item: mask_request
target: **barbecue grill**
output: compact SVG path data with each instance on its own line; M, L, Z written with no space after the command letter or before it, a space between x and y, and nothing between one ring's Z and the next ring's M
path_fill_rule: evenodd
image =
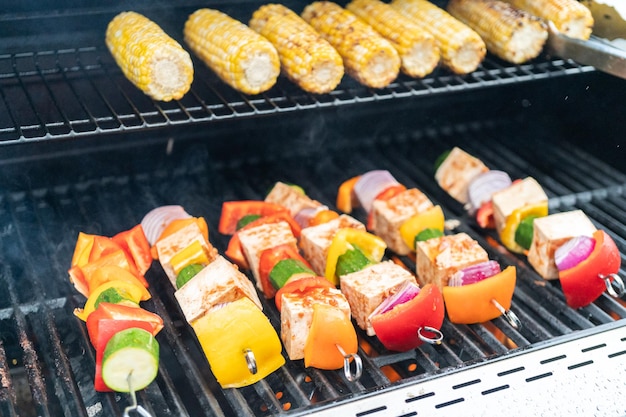
M475 238L502 265L517 265L519 277L511 308L523 324L518 330L503 318L476 325L443 324L444 342L401 353L387 352L376 339L359 332L363 376L351 383L342 372L304 368L302 361L291 361L257 384L242 389L220 389L158 263L146 274L153 298L144 305L164 318L165 327L157 337L161 347L159 373L155 382L137 394L137 402L153 416L327 416L517 415L626 416L626 301L604 294L590 306L577 310L567 307L558 283L543 281L522 257L510 253L497 243L496 236L480 230L462 208L434 182L433 163L439 154L456 145L515 178L533 175L548 193L551 213L581 208L599 228L607 230L625 257L626 251L626 180L623 123L625 81L573 61L543 54L532 62L512 66L490 55L476 72L461 77L439 69L422 80L401 76L388 87L372 91L346 76L334 92L317 96L302 91L282 76L272 90L256 96L241 95L220 82L201 62L194 59L195 79L191 90L180 102L153 102L125 80L103 43L106 23L119 11L132 9L149 16L179 41L184 18L207 2L119 2L78 4L69 1L44 5L23 1L0 17L0 361L0 416L120 416L133 400L128 394L96 393L93 388L95 355L84 324L71 313L84 303L66 276L77 235L79 231L109 236L136 225L150 209L164 204L180 204L191 214L207 218L211 242L223 253L229 240L216 232L222 201L262 198L276 180L300 184L310 196L333 208L337 187L346 179L372 169L388 169L401 183L419 188L443 207L447 218L459 220L458 229ZM240 1L209 4L245 22L260 2ZM264 311L277 329L281 318L272 303L264 300ZM413 270L414 258L397 258ZM300 12L306 3L285 3Z

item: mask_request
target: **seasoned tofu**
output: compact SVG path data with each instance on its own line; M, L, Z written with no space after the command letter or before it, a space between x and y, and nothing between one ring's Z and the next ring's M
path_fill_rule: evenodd
M400 233L400 226L408 219L434 206L426 195L416 188L412 188L404 191L388 200L375 200L372 207L373 227L375 234L382 238L391 250L400 255L410 254L411 250L404 241Z
M366 231L365 225L349 215L343 214L337 218L322 224L302 229L300 240L300 246L303 252L305 259L307 259L316 273L324 277L326 265L327 251L335 234L339 229L350 227Z
M487 261L489 260L487 252L473 239L465 233L460 233L452 235L446 235L438 238L434 238L416 243L416 267L418 279L422 286L428 283L432 283L438 286L440 290L446 285L447 287L449 278L456 272L472 265Z
M278 204L288 208L292 216L294 216L302 210L308 208L316 208L323 205L319 202L312 199L295 188L287 184L278 181L264 200L267 202Z
M558 278L558 270L554 259L555 251L566 242L570 239L579 236L587 236L591 237L596 230L596 228L583 211L579 210L572 211L554 214L543 217L536 218L533 223L534 227L532 243L528 253L528 261L542 277L549 280Z
M435 174L435 178L441 188L445 190L448 194L461 203L465 205L468 201L468 187L472 180L489 169L482 161L457 147L454 147L437 170Z
M200 242L201 246L205 251L209 260L213 260L217 255L217 251L204 237L200 229L196 223L191 223L156 243L158 257L163 269L174 287L176 282L176 274L170 262L177 253L186 248L191 244L196 241Z
M340 278L340 287L342 292L345 296L349 303L352 315L360 328L366 331L368 335L373 336L375 332L369 319L370 314L387 298L395 294L407 282L417 283L413 274L401 266L396 264L392 261L385 261L367 267L361 270L345 275Z
M178 290L174 294L187 321L191 323L201 317L209 310L222 304L238 300L243 297L247 297L251 300L262 310L262 305L253 285L249 278L233 264L220 255L214 261L209 264Z
M251 228L241 229L238 233L243 252L247 260L256 282L258 288L262 289L259 273L259 265L261 253L265 250L279 245L288 244L293 246L296 251L298 250L297 244L297 240L294 235L289 224L285 221L281 221L274 223L264 224Z
M509 187L493 194L492 199L496 229L501 232L508 218L514 210L521 208L527 205L533 205L543 203L548 204L548 197L539 183L533 177L528 177L520 181L515 182Z
M305 295L294 293L290 293L282 294L281 321L281 338L287 353L291 360L304 359L304 349L313 318L313 305L318 303L335 306L343 312L350 321L350 307L344 295L338 289L325 287L307 291Z

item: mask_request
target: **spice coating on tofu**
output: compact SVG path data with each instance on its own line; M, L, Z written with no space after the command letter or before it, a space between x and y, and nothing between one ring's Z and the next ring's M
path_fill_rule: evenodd
M544 204L548 204L548 197L539 183L533 177L528 177L520 181L514 183L509 187L493 194L492 198L496 228L500 233L503 229L507 219L514 211L527 205Z
M479 175L490 169L480 160L455 146L436 171L435 178L441 188L445 190L448 194L461 203L464 204L468 202L468 187L471 181Z
M416 245L416 270L419 282L422 286L428 283L436 285L441 289L448 284L449 278L456 272L472 265L489 261L487 252L473 239L465 233L452 234L419 242Z
M281 182L277 182L265 198L264 201L267 202L281 205L287 207L293 217L302 210L309 208L316 208L321 206L321 203L312 199L292 186Z

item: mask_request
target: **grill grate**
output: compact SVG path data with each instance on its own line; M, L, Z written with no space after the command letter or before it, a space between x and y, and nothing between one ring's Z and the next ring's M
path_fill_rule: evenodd
M168 103L151 101L124 78L106 48L99 46L4 54L0 54L0 145L72 138L104 133L119 133L166 127L192 125L231 119L242 119L281 113L393 100L410 97L431 97L454 92L468 91L593 71L592 67L580 65L570 60L554 59L544 56L529 64L517 65L507 64L490 56L474 73L463 76L453 75L441 69L423 79L412 79L402 75L387 88L376 90L365 88L346 76L335 91L324 95L307 94L282 77L274 88L264 94L248 96L237 93L221 82L200 61L194 61L195 80L190 91L182 100Z
M126 175L98 177L95 171L79 181L68 180L48 187L6 191L0 193L0 366L0 414L7 416L119 416L129 400L126 395L94 393L93 388L94 355L83 324L71 312L84 301L69 284L66 272L78 231L109 235L134 226L153 206L180 203L191 213L204 216L211 227L217 225L222 200L259 198L276 179L299 184L321 202L331 206L340 181L373 168L389 169L400 182L419 188L445 207L447 217L461 219L461 229L476 238L495 260L520 267L512 308L524 323L519 332L501 318L487 324L466 326L444 323L445 340L441 346L425 346L407 353L387 353L377 340L360 333L360 353L364 361L364 375L355 385L346 381L341 372L326 372L303 368L301 361L288 363L257 385L235 390L220 390L193 335L175 301L171 287L156 263L147 274L154 297L145 307L164 317L165 327L158 337L162 349L158 380L139 394L139 402L155 416L253 416L322 414L369 415L417 415L426 407L445 415L476 401L516 397L534 378L551 371L555 392L579 369L599 384L606 383L608 392L621 393L623 383L625 302L605 295L589 307L576 311L567 308L557 283L545 283L518 257L508 253L473 228L461 209L435 185L430 168L435 156L452 145L459 145L483 159L490 166L510 172L512 176L534 175L549 193L552 212L582 207L596 224L611 233L622 253L626 253L626 230L624 213L626 176L579 149L540 135L530 135L515 122L450 126L442 130L415 131L381 138L377 142L352 140L336 144L337 148L322 159L297 157L297 149L278 155L227 162L212 161L211 154L193 147L172 165ZM598 360L591 349L594 366L582 366L591 360L569 350L586 340L581 349L607 344ZM556 358L566 354L568 361L550 361L550 367L531 367L530 360ZM279 316L275 308L266 303L265 311L273 324L279 329ZM213 231L210 239L220 251L226 249L227 240ZM605 381L596 367L620 368ZM618 415L621 410L601 407L600 415ZM568 399L570 407L584 397ZM413 259L401 258L412 269ZM521 365L527 372L513 373Z

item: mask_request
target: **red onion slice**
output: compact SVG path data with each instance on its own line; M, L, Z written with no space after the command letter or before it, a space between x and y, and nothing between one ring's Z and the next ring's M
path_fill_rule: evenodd
M593 250L595 246L595 240L591 237L582 235L573 238L569 240L561 246L555 251L555 262L559 271L561 271L574 267L587 258Z
M497 170L490 170L474 178L468 186L468 193L469 209L472 213L480 208L485 203L491 200L493 194L498 191L508 188L512 183L510 176L505 172Z
M488 278L501 272L501 269L499 263L495 261L488 261L480 263L468 267L456 272L448 281L448 286L459 286L466 285L478 282L484 279Z
M181 205L168 205L155 208L146 214L141 221L141 225L148 241L153 246L163 231L171 221L178 219L190 218L192 216L187 213Z
M380 314L383 314L389 311L398 305L403 304L411 300L419 294L420 290L419 286L414 283L410 282L406 282L400 289L397 293L385 299L369 316L370 318Z
M391 186L398 185L399 183L388 170L374 170L363 174L355 184L354 191L362 207L369 213L373 202L380 193Z

